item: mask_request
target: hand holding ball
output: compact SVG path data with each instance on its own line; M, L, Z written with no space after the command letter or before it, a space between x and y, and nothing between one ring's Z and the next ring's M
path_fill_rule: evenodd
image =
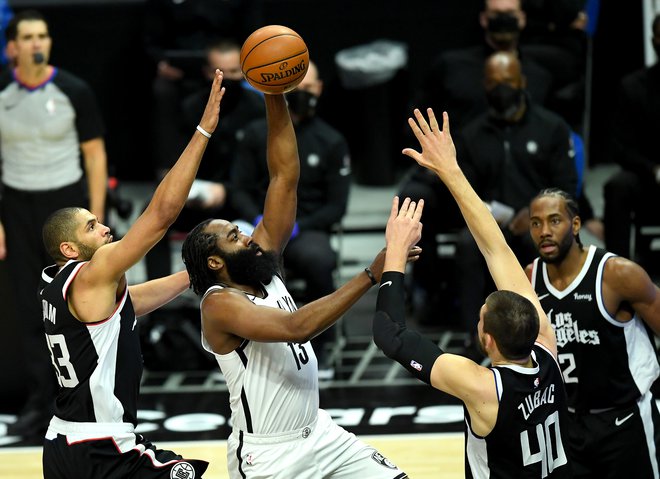
M252 33L243 44L240 55L241 69L246 80L256 89L267 94L276 94L285 93L294 89L303 79L307 71L309 63L309 54L305 42L296 32L284 26L276 25L270 25L261 28Z

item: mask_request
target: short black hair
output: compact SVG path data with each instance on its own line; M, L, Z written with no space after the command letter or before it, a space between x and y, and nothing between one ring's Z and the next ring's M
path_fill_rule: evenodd
M491 293L486 300L486 309L483 320L483 331L493 337L501 354L508 360L517 360L524 359L530 355L533 346L538 336L540 327L538 312L532 302L521 295L511 291L502 290Z
M566 209L571 221L576 217L580 217L580 211L578 203L573 196L565 191L558 188L547 188L541 190L532 200L530 203L542 197L552 197L561 198L564 202ZM575 239L581 249L584 249L578 232L575 236Z
M18 31L18 24L22 21L42 21L47 24L45 17L38 10L28 9L20 12L13 16L9 22L5 30L5 37L6 41L11 41L16 40Z
M217 246L218 235L214 233L209 233L205 231L212 219L207 219L194 227L187 236L182 246L182 258L189 276L190 286L194 293L201 297L207 291L210 286L216 284L216 279L214 274L208 267L207 260L210 255L219 253Z
M42 237L44 246L47 252L56 263L61 264L67 261L67 258L61 253L60 248L61 243L75 240L75 233L77 225L76 216L84 208L76 207L68 207L54 211L46 220L42 229Z

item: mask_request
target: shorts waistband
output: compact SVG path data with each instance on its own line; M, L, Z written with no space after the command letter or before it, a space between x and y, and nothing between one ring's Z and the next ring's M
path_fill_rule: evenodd
M236 439L249 444L275 444L300 439L305 439L311 435L318 423L318 419L314 419L309 425L289 431L285 432L269 434L255 434L246 432L235 428L232 432L232 436Z
M599 414L607 412L612 411L627 409L636 405L639 400L637 400L625 404L606 408L592 409L585 409L587 410L573 408L571 407L567 407L569 413L585 415L586 414Z
M92 438L97 437L121 435L134 433L134 425L130 423L107 423L85 422L73 422L60 419L54 415L50 422L47 435L51 435L51 433L66 435L80 435Z

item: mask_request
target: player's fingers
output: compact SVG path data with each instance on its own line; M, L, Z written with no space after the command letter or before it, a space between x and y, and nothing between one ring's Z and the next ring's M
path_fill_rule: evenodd
M449 136L451 136L450 133L450 129L448 113L445 111L443 111L443 126L442 131Z
M426 134L430 132L430 129L428 124L422 113L419 109L415 109L414 114L416 118L420 128L423 133Z
M414 221L419 221L421 218L424 206L424 200L420 199L414 212L413 217Z
M399 198L398 196L394 196L392 203L390 214L390 220L394 218L398 215Z
M403 202L399 211L399 217L405 216L407 211L409 208L411 201L410 197L406 197Z
M436 117L432 109L433 108L429 108L428 107L427 112L429 118L429 122L431 127L431 130L435 132L439 132L440 130L438 122Z
M402 150L403 154L411 158L417 162L418 163L419 163L422 157L421 153L411 148L406 148Z
M424 135L422 131L420 129L416 121L412 118L408 118L408 123L416 138L421 142Z

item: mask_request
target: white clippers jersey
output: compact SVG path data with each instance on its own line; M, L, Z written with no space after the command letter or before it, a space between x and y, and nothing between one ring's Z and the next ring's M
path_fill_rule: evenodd
M289 431L307 426L316 419L319 407L317 360L310 342L300 344L279 342L266 343L244 340L236 350L224 355L213 353L202 332L202 344L205 349L214 355L226 380L230 396L231 418L233 429L255 434L271 434ZM264 286L267 295L264 299L248 295L248 298L256 305L273 307L293 312L297 309L294 302L279 276L273 276L271 282ZM212 292L224 288L220 285L215 285L208 289L201 302Z

